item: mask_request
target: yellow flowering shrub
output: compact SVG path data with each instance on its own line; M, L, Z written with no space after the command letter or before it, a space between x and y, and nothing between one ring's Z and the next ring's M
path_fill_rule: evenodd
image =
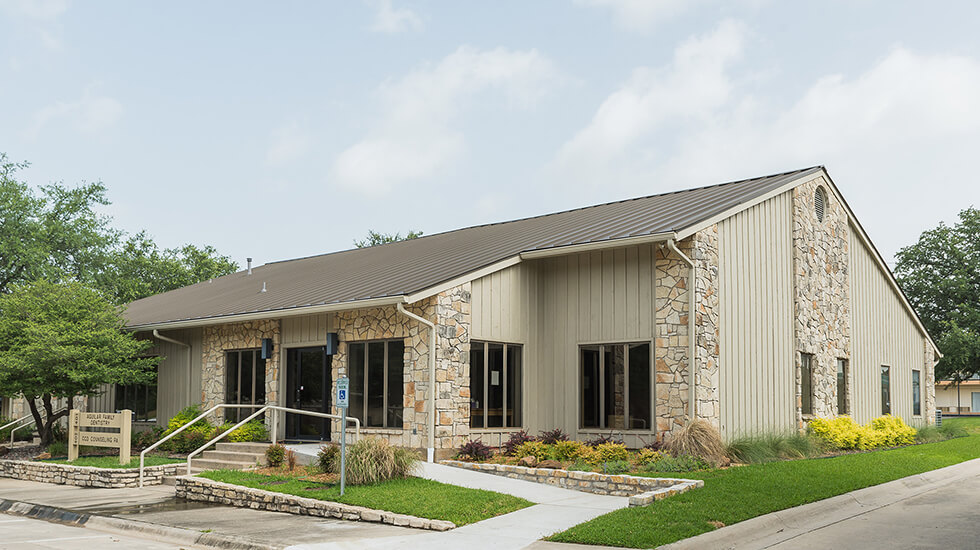
M645 448L642 448L636 452L635 457L636 462L640 465L648 464L664 457L666 453Z
M582 455L583 451L588 448L584 444L578 441L571 440L569 441L559 441L550 446L550 455L553 459L561 462L574 460Z
M518 446L515 450L515 456L519 459L528 456L533 456L539 461L550 459L550 446L540 441L528 441Z
M630 459L630 454L623 443L603 443L591 449L587 456L582 457L585 461L591 464L596 465L606 462L619 461L626 461Z
M866 425L862 426L856 423L849 416L841 416L831 419L820 418L812 420L809 424L811 432L837 449L859 449L863 450L911 444L915 441L916 430L904 423L901 418L889 415L885 415L874 419Z

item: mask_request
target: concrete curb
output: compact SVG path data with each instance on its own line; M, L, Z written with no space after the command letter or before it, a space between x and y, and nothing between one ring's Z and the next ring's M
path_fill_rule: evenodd
M95 530L115 533L150 537L154 540L202 548L215 548L225 550L282 550L285 546L256 543L243 538L200 532L182 528L159 525L140 521L82 513L54 507L4 499L0 499L0 512L55 523L91 528Z
M760 516L690 538L659 547L664 550L693 550L707 548L728 549L762 549L794 538L809 532L885 507L903 500L953 484L965 479L980 475L980 458L854 491L812 503Z

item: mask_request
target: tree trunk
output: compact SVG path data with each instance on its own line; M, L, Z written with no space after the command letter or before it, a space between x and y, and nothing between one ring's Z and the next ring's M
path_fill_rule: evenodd
M24 396L28 403L30 410L35 422L35 426L39 433L40 434L43 428L44 424L41 414L37 407L36 400L36 396L28 396ZM45 445L42 434L42 446Z
M72 399L68 397L69 401L67 409L56 414L54 413L51 394L45 393L41 397L46 417L41 421L33 399L29 401L33 415L35 419L40 439L41 446L45 448L53 442L53 427L56 422L63 417L68 416L72 406Z

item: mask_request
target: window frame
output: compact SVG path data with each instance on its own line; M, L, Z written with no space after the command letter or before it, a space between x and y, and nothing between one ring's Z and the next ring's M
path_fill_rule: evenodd
M474 372L472 368L472 362L473 344L483 344L483 393L482 398L483 423L481 427L473 427L472 406L470 417L470 430L506 430L524 428L524 403L523 396L525 392L525 346L521 343L474 339L470 341L470 387L472 392ZM501 427L488 427L489 413L489 361L490 345L501 345L503 357L502 369L503 375L501 382L503 397ZM519 425L507 426L507 406L509 401L508 388L509 355L508 350L512 347L520 348L520 390L519 415L520 421Z
M801 397L800 406L800 411L803 416L814 416L813 376L813 371L815 359L814 354L802 352L800 352L800 393Z
M848 405L850 388L848 380L849 370L849 361L845 358L837 358L836 362L837 386L837 415L844 415L850 414ZM841 383L843 381L843 389Z
M158 406L158 391L153 391L153 405L151 408L149 399L151 386L154 390L158 390L158 385L156 381L152 383L144 384L115 384L113 399L114 409L117 414L123 410L128 409L132 411L133 417L133 422L152 423L156 423L159 417ZM142 416L138 413L139 409L134 403L142 399L146 413ZM134 391L132 402L126 397L129 391ZM152 419L149 414L151 409L154 413ZM120 390L122 393L122 399L120 399ZM153 375L157 375L156 368Z
M879 386L881 394L881 414L884 415L891 414L892 407L891 398L891 380L890 371L891 367L888 365L880 365L880 375Z
M584 432L597 431L603 431L611 429L625 432L640 433L655 432L657 419L656 410L657 397L656 390L656 368L655 345L653 340L634 340L630 341L583 343L578 344L576 357L578 386L577 396L578 406L578 422L579 430ZM610 428L606 426L605 409L605 347L623 346L623 361L624 425L628 426L631 422L630 412L629 371L629 349L630 345L647 345L648 349L650 412L650 425L647 429L626 427L620 428ZM599 413L598 422L599 426L585 426L584 390L582 367L582 354L583 348L598 347L599 366L597 379L600 385L598 392L598 409Z
M911 383L912 395L912 416L922 416L921 395L921 371L918 369L912 369Z
M257 368L261 363L262 369L262 385L266 384L266 375L265 371L267 359L261 357L261 348L224 349L225 393L225 397L227 401L228 385L231 380L231 365L229 361L229 355L236 354L238 359L234 369L237 390L235 400L229 404L244 404L241 399L242 395L240 380L240 372L242 364L242 353L253 353L251 373L251 392L249 405L254 407L231 408L227 409L224 414L226 421L238 422L266 404L266 392L263 386L263 397L261 403L256 402L256 388ZM249 411L243 415L242 411Z
M363 352L363 363L360 367L363 371L363 381L362 410L360 415L352 415L359 419L363 428L394 430L404 430L404 413L405 379L404 371L405 365L404 352L407 347L403 338L384 339L359 340L347 343L347 351L345 360L347 364L347 376L351 378L352 369L351 358L351 347L360 345L364 347ZM382 408L382 426L369 425L367 420L370 400L368 393L370 381L370 374L369 363L370 359L369 350L372 343L384 343L383 353ZM401 398L402 420L401 426L388 426L389 400L389 345L392 341L402 343L402 361L400 366L402 370Z

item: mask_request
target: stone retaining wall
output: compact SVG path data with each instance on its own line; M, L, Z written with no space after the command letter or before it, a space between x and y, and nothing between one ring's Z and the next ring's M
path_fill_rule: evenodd
M594 472L568 471L560 469L532 468L519 466L483 463L475 463L447 460L441 464L517 479L561 487L595 494L630 497L630 506L642 506L661 499L704 486L702 480L696 480L665 478L652 478L624 475L599 474Z
M29 481L89 487L110 488L124 488L139 487L139 470L131 468L123 469L86 467L52 463L17 460L0 460L0 477L6 477ZM164 477L175 475L181 467L187 467L184 463L170 464L146 467L144 471L144 485L160 485Z
M334 502L318 500L220 482L198 477L182 476L176 479L176 496L183 499L224 504L239 507L321 517L390 524L391 525L439 531L445 531L455 528L455 524L449 521L434 520Z

